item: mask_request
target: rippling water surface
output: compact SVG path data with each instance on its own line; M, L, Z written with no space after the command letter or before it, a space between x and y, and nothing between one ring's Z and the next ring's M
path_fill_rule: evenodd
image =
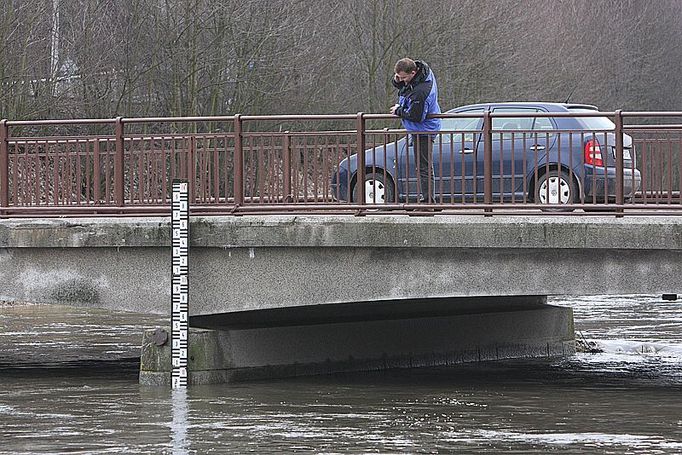
M574 307L578 337L604 350L598 354L581 353L564 360L487 363L457 367L293 379L245 384L191 387L186 393L137 385L137 360L142 330L167 322L156 318L53 306L25 305L0 307L0 454L43 453L265 453L302 452L325 453L627 453L682 454L682 301L662 302L659 295L658 296L564 297L551 303Z

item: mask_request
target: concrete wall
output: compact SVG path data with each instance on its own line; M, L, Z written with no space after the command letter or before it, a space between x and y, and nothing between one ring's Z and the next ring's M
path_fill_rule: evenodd
M682 219L674 217L515 217L445 216L423 217L393 216L291 216L278 216L193 218L191 226L190 288L192 316L350 302L439 297L581 294L682 293ZM0 219L0 299L69 304L164 314L169 312L170 296L169 218L104 218L96 219Z

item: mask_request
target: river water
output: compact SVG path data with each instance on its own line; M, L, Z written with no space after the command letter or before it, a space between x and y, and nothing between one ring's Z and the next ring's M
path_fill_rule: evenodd
M137 385L137 359L142 329L168 323L155 317L43 305L0 305L0 454L65 453L187 454L222 453L543 453L625 453L682 454L682 301L664 302L660 296L638 296L564 297L551 302L574 307L577 337L604 352L580 353L567 359L499 362L454 367L302 378L241 384L191 387L185 392Z

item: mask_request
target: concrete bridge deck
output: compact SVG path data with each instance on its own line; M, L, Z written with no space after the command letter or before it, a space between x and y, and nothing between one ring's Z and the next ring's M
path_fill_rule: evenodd
M352 302L453 297L524 295L674 293L682 290L682 220L678 217L494 217L417 217L395 216L358 217L356 216L277 216L192 218L190 232L190 271L191 315L201 315ZM0 298L77 305L162 314L168 312L170 293L170 237L169 218L93 218L85 219L0 219Z
M573 351L573 331L571 310L546 305L546 295L579 294L677 293L682 289L682 219L675 217L512 217L448 216L418 217L396 216L278 216L192 218L190 230L190 325L215 329L193 334L189 345L195 349L190 360L193 382L218 382L246 378L425 365L441 365L465 361L527 356L562 355ZM170 314L170 222L168 218L76 218L68 219L0 219L0 299L55 303L161 314ZM168 347L158 347L148 333L143 346L143 383L167 382L170 360Z

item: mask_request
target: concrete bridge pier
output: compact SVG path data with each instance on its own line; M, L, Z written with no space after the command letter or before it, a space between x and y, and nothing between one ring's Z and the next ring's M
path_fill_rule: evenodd
M459 298L423 301L418 314L402 311L416 306L394 302L366 302L359 307L365 309L363 317L354 306L354 314L341 316L344 305L302 310L284 325L272 325L267 321L282 320L281 315L214 315L195 318L193 325L200 324L213 329L191 329L189 344L189 384L227 383L248 380L348 372L451 365L458 363L517 358L564 356L575 353L572 309L546 305L546 296L529 297ZM170 339L160 346L158 333L151 331L144 334L141 362L140 383L146 385L170 385L171 357ZM392 308L394 317L388 317L385 310Z

